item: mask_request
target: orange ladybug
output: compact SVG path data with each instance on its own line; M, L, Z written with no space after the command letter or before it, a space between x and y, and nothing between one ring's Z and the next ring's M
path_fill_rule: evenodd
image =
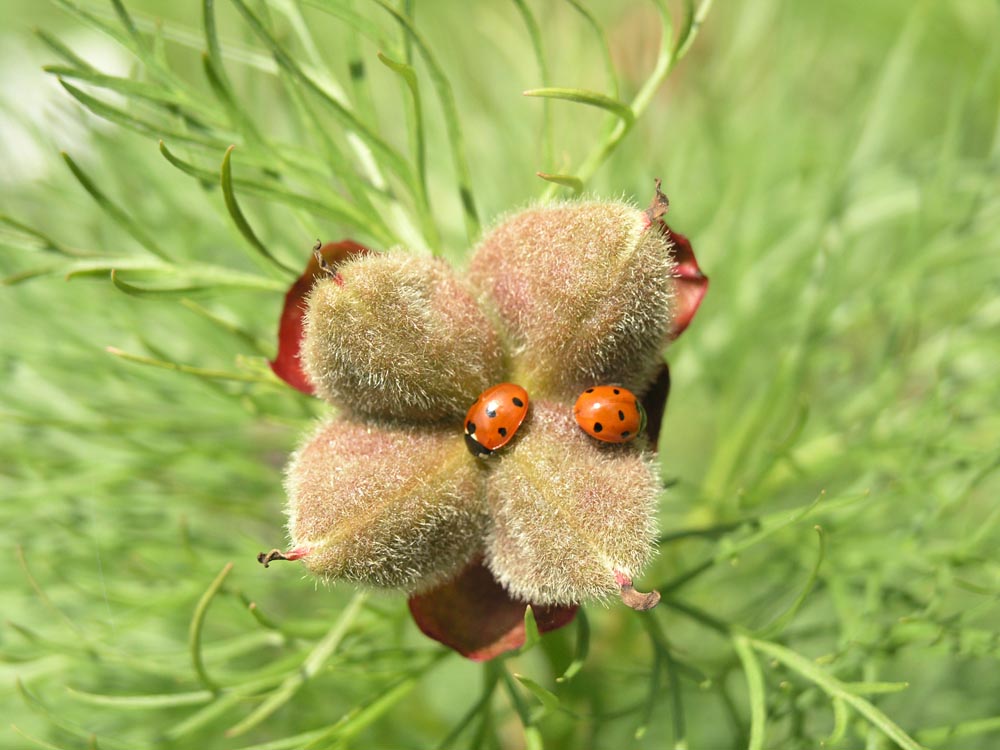
M465 419L464 431L466 444L473 455L486 457L510 441L526 416L529 400L527 391L519 385L508 383L502 383L486 389L470 408Z
M574 416L578 424L588 435L602 442L623 443L632 440L645 428L647 421L646 412L634 394L621 386L611 385L602 385L586 389L578 398L574 407Z

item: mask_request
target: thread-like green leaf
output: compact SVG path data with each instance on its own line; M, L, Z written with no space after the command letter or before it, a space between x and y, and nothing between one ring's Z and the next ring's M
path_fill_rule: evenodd
M544 745L542 736L537 726L535 726L531 710L506 667L502 667L501 677L508 694L518 716L521 721L523 730L526 750L544 750Z
M542 686L537 682L523 675L516 674L512 675L533 694L539 701L542 704L543 712L534 714L533 720L538 721L544 714L558 710L561 704L560 699L552 692Z
M401 77L410 93L410 125L408 129L412 137L412 148L416 165L419 187L418 203L421 214L421 221L423 230L433 248L439 247L440 242L431 212L429 198L427 191L426 150L422 104L418 80L414 68L409 64L393 60L382 52L378 52L377 57L384 65Z
M233 178L230 171L231 184L243 192L303 210L315 215L327 217L351 226L360 231L371 235L384 244L392 244L392 237L384 233L378 225L373 226L369 215L361 212L356 207L339 196L326 192L327 198L321 200L296 193L276 184L248 178ZM216 176L211 170L200 167L182 159L171 151L164 142L160 140L159 149L166 160L181 171L203 182L215 182Z
M968 737L991 732L1000 732L1000 716L970 720L950 725L919 730L916 735L925 743L930 746L945 747L942 743L949 742L954 738Z
M177 297L203 295L214 290L212 287L198 286L192 286L161 288L145 288L135 286L123 281L119 278L116 270L112 269L110 273L111 282L119 290L131 296L144 298L153 297Z
M630 128L634 124L635 115L628 105L618 100L597 92L574 88L549 87L523 91L524 96L564 100L604 109L614 114L626 123L626 127Z
M61 80L70 79L83 81L91 85L109 90L128 98L136 98L151 102L175 112L190 108L192 104L191 98L160 86L141 81L103 74L92 69L83 69L61 65L48 65L43 67L44 71L57 77ZM192 109L187 113L192 117L196 115L201 118L219 118L219 113L208 107L204 101L199 101L197 113Z
M512 0L517 8L527 28L543 88L551 87L551 81L544 51L544 46L541 31L533 13L525 0ZM554 166L553 127L550 102L547 98L543 103L542 142L542 153L543 163L549 167Z
M750 734L748 750L763 750L766 734L766 699L763 676L759 662L746 636L737 633L733 638L734 647L742 665L747 685L751 711Z
M94 114L129 130L156 138L168 138L213 148L224 148L227 141L198 133L181 131L148 121L107 104L75 87L66 81L59 78L60 85L74 98Z
M661 700L660 689L663 664L663 651L659 648L654 648L653 655L653 661L650 669L649 686L643 704L643 708L639 724L636 728L633 735L636 740L642 740L647 733L657 706Z
M826 741L828 745L834 746L842 740L846 734L848 728L850 715L846 704L841 698L832 698L831 703L833 711L833 727Z
M469 239L473 240L478 237L480 226L468 165L466 160L463 136L452 87L430 47L409 18L385 0L374 1L392 16L412 40L427 65L434 86L441 104L456 174L460 199Z
M574 9L582 16L593 31L602 53L602 60L604 64L612 98L619 99L619 88L616 71L609 43L603 26L580 0L567 0Z
M317 643L298 671L290 674L274 692L252 712L226 732L226 736L231 737L240 736L265 720L289 701L301 687L306 682L314 676L338 647L360 612L367 596L366 592L359 592L352 599L323 639Z
M35 29L34 33L44 45L54 52L58 56L62 58L76 68L86 70L93 70L93 68L87 61L80 57L72 50L44 29Z
M891 740L904 750L926 750L883 712L873 704L852 692L841 682L824 671L812 661L785 647L775 643L754 639L748 639L749 645L775 659L819 687L832 698L839 698L860 714Z
M412 192L415 192L415 176L407 163L397 151L377 134L373 129L364 123L340 101L304 72L294 59L266 28L262 21L247 5L243 0L231 0L237 9L254 32L273 53L278 64L321 98L344 128L356 134L377 155L379 159L405 182Z
M31 709L50 723L72 736L88 741L94 737L94 733L50 709L24 686L21 679L15 680L15 686L20 696ZM111 750L135 750L139 748L150 748L154 746L146 743L123 742L102 735L100 739L101 744Z
M524 653L535 647L540 641L541 637L534 614L532 606L528 605L525 609L524 617L525 637L525 641L519 652Z
M189 628L189 647L193 668L200 682L212 693L218 692L219 686L208 674L204 664L201 644L204 621L210 604L221 588L224 581L233 568L232 563L227 563L202 595L195 609Z
M151 695L111 695L97 694L83 691L67 686L67 693L77 701L91 705L112 707L118 709L153 709L169 707L199 705L210 701L215 694L208 690L182 693Z
M169 256L152 238L144 229L123 210L108 198L66 152L62 152L62 157L76 178L84 188L112 220L120 226L147 250L154 255L165 260L169 260Z
M577 195L581 193L583 189L583 182L578 178L571 175L551 174L536 172L536 176L548 182L568 187Z
M11 729L17 734L29 742L38 747L45 748L45 750L67 750L65 748L37 738L26 733L15 724L11 724Z
M296 271L273 256L259 239L247 221L237 201L234 190L231 167L231 155L236 146L229 146L223 159L221 173L221 184L226 206L240 233L255 250L274 267L291 276L295 275Z
M264 376L200 368L176 363L145 356L128 353L114 347L106 347L107 352L124 360L138 364L189 374L203 379L265 384L275 386L280 386L284 383L276 378L268 378Z
M590 631L589 622L585 612L581 607L576 616L576 628L577 632L575 649L573 659L561 676L557 678L555 682L565 682L571 680L580 670L583 666L589 653L590 641Z
M817 579L823 562L825 551L825 538L821 527L817 524L814 528L818 537L818 548L815 562L808 578L800 593L787 609L773 620L771 624L760 631L759 637L770 638L780 634L795 617L813 588Z

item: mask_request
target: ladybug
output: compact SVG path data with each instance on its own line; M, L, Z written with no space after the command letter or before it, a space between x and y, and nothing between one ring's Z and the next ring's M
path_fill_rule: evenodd
M529 400L527 391L519 385L508 383L501 383L485 390L467 412L464 425L465 440L468 448L474 455L486 457L510 441L526 416Z
M632 440L646 427L647 415L641 404L632 392L620 386L614 385L602 385L586 389L578 398L574 407L574 416L578 424L588 435L602 442L615 443L623 443Z

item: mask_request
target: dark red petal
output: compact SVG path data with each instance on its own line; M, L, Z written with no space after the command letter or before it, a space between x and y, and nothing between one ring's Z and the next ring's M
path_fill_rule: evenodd
M325 274L313 253L302 275L295 281L287 292L279 324L277 357L268 363L274 373L288 384L300 391L311 395L314 391L301 366L299 355L303 333L303 322L306 309L305 299L316 280ZM328 265L333 266L356 254L365 254L372 251L351 239L323 244L318 250Z
M512 599L479 559L466 567L455 579L428 592L409 598L409 607L416 624L424 634L474 661L485 661L522 646L525 640L524 616L527 602ZM535 619L541 633L558 629L570 623L578 610L577 606L532 606Z
M677 264L676 310L672 338L676 338L687 328L698 309L707 290L709 279L700 270L690 242L685 235L672 231L665 223L661 223L662 228L669 233L674 245L674 251Z
M671 384L669 367L665 362L658 373L656 378L640 399L647 413L647 424L646 431L650 438L652 451L657 449L657 439L660 432Z

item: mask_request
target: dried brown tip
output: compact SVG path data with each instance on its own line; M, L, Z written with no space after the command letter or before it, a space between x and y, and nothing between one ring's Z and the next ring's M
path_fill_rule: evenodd
M644 212L650 224L652 224L666 214L669 208L669 200L665 194L661 191L662 180L659 178L655 178L655 193L648 209Z
M661 598L660 593L655 590L647 593L638 591L633 587L631 578L620 572L616 572L615 576L621 588L620 592L620 596L624 604L637 611L646 611L651 609L657 605Z
M332 265L325 259L321 252L322 245L318 239L316 244L313 249L313 254L319 266L320 270L337 281L339 275Z
M263 552L258 554L257 559L265 568L268 568L270 563L276 560L287 561L294 561L302 558L309 554L309 549L304 547L297 547L286 553L278 549L274 549L267 553Z

